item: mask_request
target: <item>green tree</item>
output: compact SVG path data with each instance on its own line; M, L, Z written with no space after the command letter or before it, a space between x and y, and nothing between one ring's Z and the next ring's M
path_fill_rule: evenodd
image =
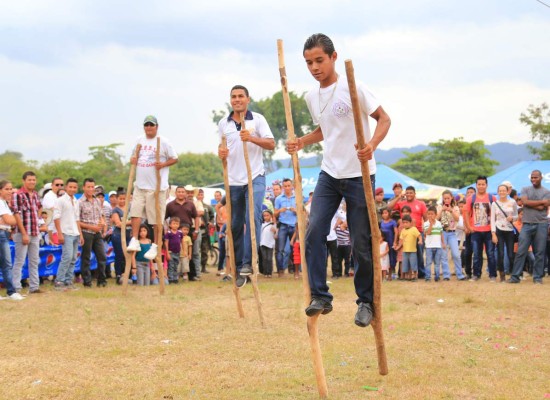
M38 178L41 183L44 184L51 181L54 177L60 177L65 180L71 177L77 179L81 184L88 173L82 168L82 162L71 160L52 160L41 164L40 170L40 174Z
M248 108L251 111L257 112L264 115L273 133L276 144L276 149L282 147L287 139L287 128L282 91L278 91L272 96L256 101L252 97ZM289 92L291 104L293 122L295 134L300 137L310 132L315 128L306 104L305 97L305 93L299 96L293 92ZM212 110L212 120L216 125L231 109L230 105L226 103L226 110ZM320 144L317 144L303 150L307 153L320 153L322 148ZM273 152L266 152L265 156L267 160L271 161Z
M216 154L208 153L200 154L187 152L179 154L177 163L170 168L170 183L177 185L185 185L190 184L194 186L205 186L223 181L223 171L221 162Z
M81 169L86 177L91 177L95 179L97 183L103 185L106 189L113 189L120 186L127 187L127 182L129 170L129 166L123 162L122 157L116 150L123 143L114 143L104 146L95 146L89 147L89 154L92 158L82 164Z
M494 167L498 162L489 158L489 153L482 140L471 142L465 142L462 137L449 140L441 139L437 142L429 143L430 149L415 153L405 152L406 157L402 158L396 163L392 165L393 168L422 182L444 186L459 188L473 182L480 175L492 175L495 171Z
M35 161L24 161L22 153L8 150L1 154L0 155L0 179L9 179L15 186L19 186L21 182L23 173L26 171L31 170L38 174L38 163Z
M521 113L520 118L521 123L530 127L531 135L532 140L538 140L542 141L542 148L536 148L530 145L529 148L532 154L538 155L540 159L550 159L550 107L545 102L539 106L529 105L526 113Z

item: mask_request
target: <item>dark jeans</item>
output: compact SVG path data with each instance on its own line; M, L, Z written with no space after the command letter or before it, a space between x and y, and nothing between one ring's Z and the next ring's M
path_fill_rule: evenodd
M115 269L115 273L117 277L123 275L125 268L125 257L122 245L122 238L120 233L114 232L111 237L111 242L113 246L113 250L115 255L115 259L114 263ZM127 240L127 245L132 237L128 232L126 236Z
M218 267L218 271L222 271L224 269L226 254L226 242L225 235L224 237L220 237L218 243L219 254Z
M425 278L426 274L425 270L424 255L424 245L423 243L422 245L417 242L417 254L418 278L420 279ZM421 233L422 237L424 243L425 239L424 233Z
M332 276L334 277L338 276L338 269L337 271L338 263L338 257L337 240L326 241L326 246L327 260L329 255L330 256L331 262Z
M261 246L260 249L261 254L262 272L265 275L272 275L273 269L273 248L270 248L265 246Z
M465 239L463 244L464 248L461 252L461 262L465 273L468 277L472 277L472 258L473 252L471 238L471 234L466 234Z
M544 273L544 257L546 250L548 223L524 223L519 236L518 249L514 262L511 279L515 281L518 281L524 266L526 257L528 256L528 247L532 245L535 259L532 270L533 280L536 281L542 281Z
M338 276L342 276L342 262L344 262L344 272L347 277L350 271L351 263L351 245L338 245L337 248L338 257L337 268Z
M343 197L346 201L348 222L354 259L355 276L354 281L356 293L358 297L357 302L373 303L373 272L371 232L362 179L361 177L345 179L335 179L322 170L314 192L314 200L311 204L310 223L307 230L306 239L306 257L309 270L309 280L312 297L322 298L331 301L333 297L329 292L327 281L326 254L324 250L327 242L326 238L331 228L330 223ZM374 175L371 175L371 182L374 187Z
M492 235L490 231L485 232L473 232L471 235L474 257L473 262L473 272L476 277L481 277L483 260L483 250L485 246L488 263L489 277L492 278L496 277L496 267L492 239Z
M290 259L292 254L292 250L287 253L286 251L286 246L287 242L291 239L294 234L295 230L295 226L282 223L279 223L279 229L277 235L277 239L276 243L277 247L276 258L277 270L281 271L287 268Z
M206 233L202 233L201 250L201 267L204 272L205 269L207 264L208 258L208 253L210 249L210 237L207 231Z
M230 193L232 212L232 225L233 243L235 254L235 263L237 271L240 271L243 264L251 264L252 258L252 249L250 229L245 230L244 226L250 227L249 212L248 184L242 186L230 186ZM253 196L254 218L256 234L256 245L258 249L261 236L262 206L265 193L265 175L260 175L253 179Z
M496 233L498 241L497 244L497 271L504 272L510 272L505 270L504 255L506 249L506 254L509 261L509 265L513 265L514 261L514 235L513 231L509 231L499 230L497 227Z
M84 244L82 247L81 260L81 273L84 285L90 286L92 282L92 278L90 269L91 251L93 251L95 255L97 264L97 282L102 283L106 282L106 276L105 272L106 264L106 257L103 239L101 233L95 233L83 232Z

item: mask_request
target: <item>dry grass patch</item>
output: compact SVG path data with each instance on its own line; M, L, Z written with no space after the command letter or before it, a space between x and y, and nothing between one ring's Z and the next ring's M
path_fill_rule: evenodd
M303 311L301 283L290 279L261 280L260 287L268 329L261 329L251 286L241 290L246 316L244 320L239 319L230 286L209 273L203 282L167 286L165 296L158 295L158 287L133 287L123 297L120 286L32 296L21 302L1 302L3 359L0 398L41 399L316 399L317 395ZM378 375L372 329L360 329L353 324L355 307L352 279L340 279L331 284L335 299L333 313L320 319L321 345L331 399L394 398L430 399L539 399L550 393L550 309L548 285L535 286L528 282L517 285L492 284L487 281L426 283L392 282L383 284L384 329L390 373L386 378ZM363 386L378 387L376 392L366 391Z

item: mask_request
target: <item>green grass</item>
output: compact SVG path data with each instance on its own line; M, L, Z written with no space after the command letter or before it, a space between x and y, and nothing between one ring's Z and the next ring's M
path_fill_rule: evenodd
M21 302L0 301L2 357L0 399L318 399L303 311L301 282L290 279L261 280L260 289L268 327L261 328L251 286L241 289L246 318L239 320L231 287L209 274L203 282L167 286L165 296L159 296L158 287L131 287L125 297L119 286L62 293L52 291L44 295L33 295ZM383 377L378 374L372 328L362 329L352 324L356 308L352 279L340 279L331 284L335 299L333 313L320 318L320 335L330 399L406 398L422 399L543 399L550 390L550 296L548 285L536 286L526 281L519 285L494 284L487 281L426 283L392 282L383 284L384 333L390 373ZM363 386L376 387L378 391L367 391Z

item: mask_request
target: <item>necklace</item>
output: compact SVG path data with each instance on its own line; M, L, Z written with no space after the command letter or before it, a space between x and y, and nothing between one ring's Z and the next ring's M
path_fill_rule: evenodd
M326 103L322 108L321 105L321 88L319 87L318 95L319 101L319 114L318 119L320 119L323 113L327 107L331 102L335 93L338 84L339 76L340 75L337 75L337 79L335 83L334 87L330 96Z

